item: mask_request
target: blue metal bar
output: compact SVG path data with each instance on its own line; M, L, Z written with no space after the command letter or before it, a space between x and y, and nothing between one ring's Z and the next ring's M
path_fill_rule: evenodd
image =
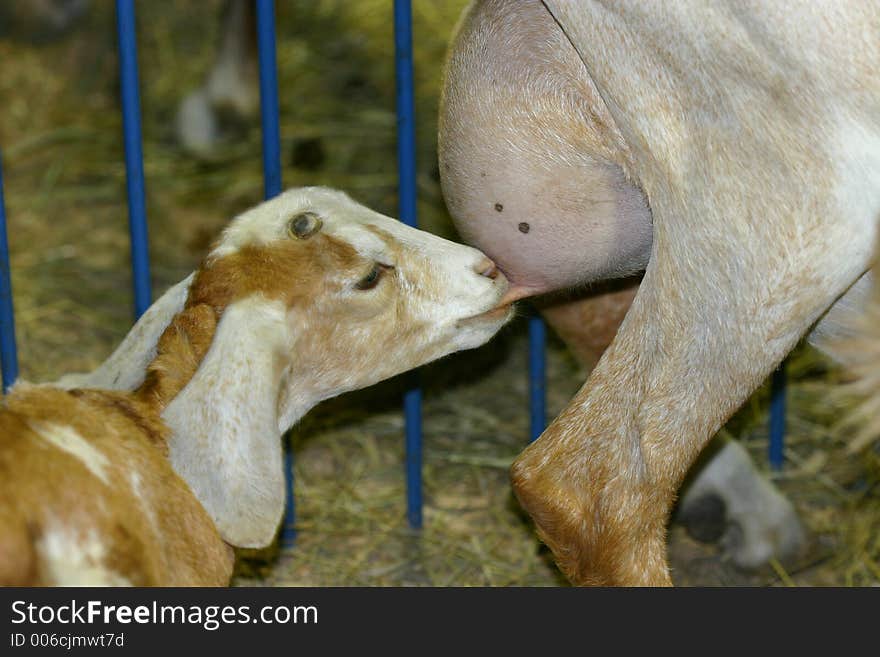
M415 115L412 50L412 16L410 0L394 0L394 21L399 184L399 218L410 226L417 226L416 152ZM411 386L404 395L404 404L406 427L406 456L408 519L411 527L419 529L422 525L422 427L421 406L422 396L417 373L413 373L409 379Z
M530 442L535 441L545 429L546 422L546 329L544 321L537 314L529 318L528 326L529 330L529 374Z
M131 253L135 316L139 317L151 305L151 292L144 182L138 73L136 45L135 12L133 0L117 0L116 5L124 139Z
M277 72L275 16L274 0L256 0L256 24L258 48L264 182L264 199L271 199L282 192L281 167L281 150ZM284 461L286 505L281 534L281 544L286 547L292 546L296 539L295 518L294 473L294 457L292 447L287 443Z
M292 446L288 440L285 444L284 464L285 476L285 491L286 503L281 535L281 544L285 547L290 547L295 543L296 535L295 520L296 522L295 508L294 485L294 459Z
M4 393L13 384L18 375L18 371L10 267L7 233L2 171L2 157L0 157L0 362L2 362L2 376Z
M281 148L279 118L279 104L277 74L274 0L256 0L256 19L258 44L263 160L264 182L264 196L267 200L281 193Z
M769 428L769 460L771 468L778 471L783 467L784 457L783 451L784 443L786 408L786 365L784 360L773 373L771 383L771 394Z

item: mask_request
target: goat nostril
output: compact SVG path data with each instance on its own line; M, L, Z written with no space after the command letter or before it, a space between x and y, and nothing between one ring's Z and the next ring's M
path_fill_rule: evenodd
M475 271L480 275L493 280L497 278L499 274L498 268L493 261L487 258L479 263L475 268Z

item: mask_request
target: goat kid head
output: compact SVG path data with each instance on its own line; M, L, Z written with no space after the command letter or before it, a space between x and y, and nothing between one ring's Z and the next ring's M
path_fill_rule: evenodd
M167 313L178 313L160 340L144 386L159 379L173 382L175 363L196 360L194 376L178 385L151 386L164 409L162 416L174 435L168 445L172 463L214 519L225 541L240 547L260 547L271 543L283 512L284 488L280 435L316 403L346 391L361 388L459 350L476 347L487 341L513 315L509 305L499 305L508 287L506 279L480 251L416 230L366 208L342 193L324 188L293 189L235 218L191 281L184 307L156 302ZM185 339L169 340L169 334L183 331Z

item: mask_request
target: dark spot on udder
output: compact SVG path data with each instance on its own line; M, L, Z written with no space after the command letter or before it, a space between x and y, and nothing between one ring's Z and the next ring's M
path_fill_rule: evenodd
M524 233L524 234L529 232L530 230L530 226L527 222L522 222L518 224L518 228L520 232Z
M495 203L494 208L497 212L502 212L503 210L503 205L500 203Z
M484 178L486 177L486 173L485 172L481 172L480 175L483 179Z

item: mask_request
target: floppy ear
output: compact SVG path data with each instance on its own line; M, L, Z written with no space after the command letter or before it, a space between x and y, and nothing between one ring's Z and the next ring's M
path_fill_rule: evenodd
M285 321L286 309L282 303L257 295L232 303L223 312L206 355L191 380L168 405L161 416L173 433L169 443L169 455L175 471L184 478L216 524L223 539L234 546L255 548L267 546L273 539L284 510L284 479L277 407L281 381L288 367L291 350L290 332Z
M147 366L152 362L156 354L156 347L160 337L175 315L179 313L184 306L194 274L190 274L187 278L170 288L143 314L109 358L92 372L65 375L51 384L66 389L88 387L125 391L132 391L139 387L144 380Z

